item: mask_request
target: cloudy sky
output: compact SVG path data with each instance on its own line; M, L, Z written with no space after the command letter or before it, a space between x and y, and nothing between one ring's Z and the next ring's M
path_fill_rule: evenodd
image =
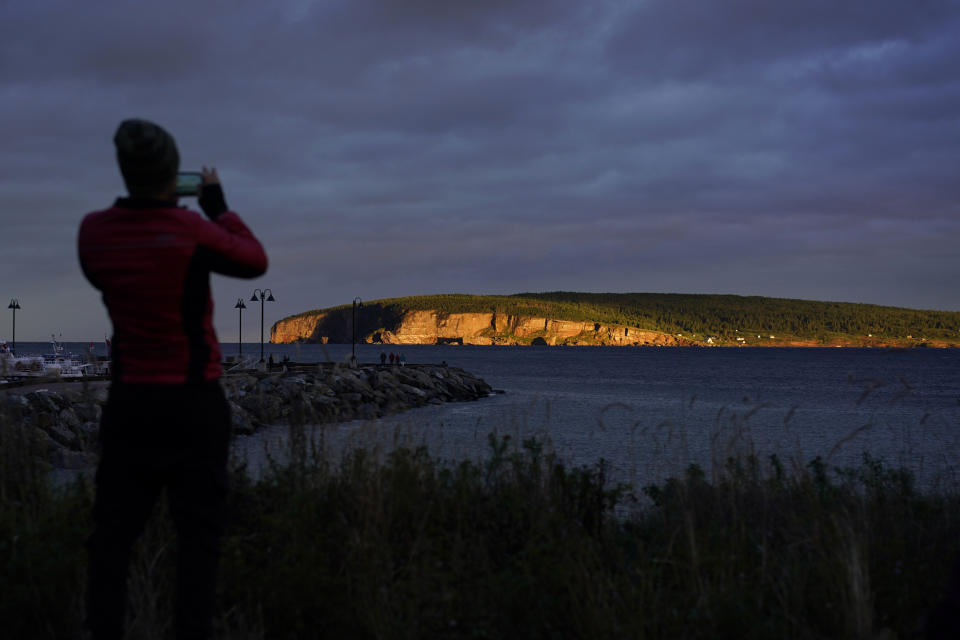
M100 339L111 327L98 296L77 267L75 241L79 219L123 193L111 139L118 122L127 117L151 118L175 134L185 169L217 165L229 203L261 238L272 261L268 275L254 281L212 278L221 339L236 340L236 299L268 286L278 299L266 308L267 322L308 309L382 297L453 292L484 294L547 291L734 293L960 310L960 0L534 0L387 0L152 2L41 0L0 0L0 297L19 297L18 340L42 340L54 331L66 340ZM248 301L243 338L259 339L259 306ZM9 339L11 318L0 316L0 337Z

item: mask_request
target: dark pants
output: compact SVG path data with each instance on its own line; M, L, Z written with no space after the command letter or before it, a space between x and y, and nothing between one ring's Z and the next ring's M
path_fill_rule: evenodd
M96 494L94 508L94 531L87 543L90 556L87 623L95 640L122 638L127 593L126 584L131 547L142 532L162 489L166 488L170 510L178 535L176 618L177 639L210 637L221 538L225 516L230 419L229 407L218 382L206 385L169 387L114 384L102 417L100 436L102 456L96 475Z

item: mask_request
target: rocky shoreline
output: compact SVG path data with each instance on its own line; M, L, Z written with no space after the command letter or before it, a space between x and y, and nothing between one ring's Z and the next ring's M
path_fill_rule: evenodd
M491 395L494 391L485 381L459 368L431 365L387 366L364 365L354 368L341 365L290 365L280 372L250 371L224 376L222 384L231 408L234 434L251 434L261 427L300 421L305 424L320 424L361 419L373 419L429 404L475 400ZM32 426L39 450L55 468L78 469L87 467L96 460L96 440L103 405L107 399L108 387L105 383L66 382L53 380L46 384L0 390L0 423L15 421Z

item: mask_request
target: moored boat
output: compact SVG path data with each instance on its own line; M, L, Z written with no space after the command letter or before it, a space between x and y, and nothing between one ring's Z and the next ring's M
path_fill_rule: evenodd
M108 375L110 371L110 361L97 359L90 357L86 359L76 354L66 352L64 346L51 334L51 352L41 355L16 355L4 342L0 343L0 382L19 380L25 378L71 378Z

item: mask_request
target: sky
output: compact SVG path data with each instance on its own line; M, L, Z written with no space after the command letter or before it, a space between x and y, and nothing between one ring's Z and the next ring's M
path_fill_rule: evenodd
M264 307L265 324L311 309L387 297L444 293L501 294L536 291L731 293L960 311L960 0L590 0L389 0L149 2L42 0L0 0L0 301L18 298L17 340L98 340L112 331L98 292L81 276L76 257L76 231L82 216L125 194L111 138L119 122L132 116L154 120L176 137L183 170L217 166L229 204L262 240L271 261L267 274L252 281L212 276L216 328L223 341L237 340L237 297L246 298L243 340L259 341L259 303L248 301L255 288L270 288L277 300ZM0 317L0 338L10 340L12 317Z

